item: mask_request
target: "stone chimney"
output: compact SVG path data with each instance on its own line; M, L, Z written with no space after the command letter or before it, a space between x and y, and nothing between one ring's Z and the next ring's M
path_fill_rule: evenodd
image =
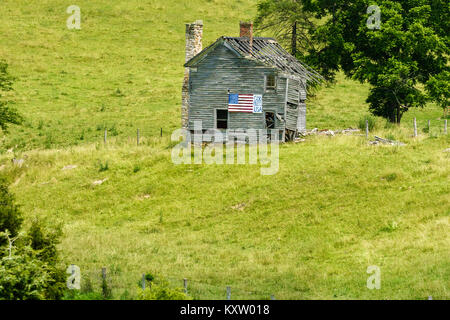
M200 52L202 49L203 22L202 20L198 20L193 23L186 24L186 43L185 62L187 62ZM189 68L185 68L184 78L182 90L182 103L181 112L182 128L188 128L188 118L189 96Z
M246 37L250 39L250 47L252 51L253 43L253 22L245 22L241 21L240 24L240 37Z

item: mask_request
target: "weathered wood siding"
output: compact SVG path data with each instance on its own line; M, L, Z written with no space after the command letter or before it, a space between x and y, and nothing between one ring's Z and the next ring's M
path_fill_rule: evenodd
M307 97L306 85L303 81L301 84L300 82L300 101L302 102L306 101Z
M290 79L289 78L288 97L288 102L294 104L298 104L299 100L299 91L300 83L298 80Z
M286 128L290 130L295 131L297 128L298 107L298 104L293 104L289 102L287 103L286 116Z
M299 132L303 132L306 131L306 105L305 103L301 103L299 104L298 113L297 129Z
M291 130L306 131L306 105L304 102L306 99L306 92L304 84L299 80L289 79L288 90L288 95L286 115L286 128Z
M237 56L222 44L199 63L195 69L191 68L189 88L189 128L193 129L194 121L201 120L204 129L215 128L215 109L228 109L228 89L230 93L247 94L263 94L263 113L257 114L232 112L228 114L228 129L246 129L250 128L259 129L265 129L265 119L264 112L269 111L275 112L284 117L284 113L286 89L286 79L278 76L276 89L264 93L264 76L276 73L276 69L264 66ZM284 128L283 122L276 120L276 129Z

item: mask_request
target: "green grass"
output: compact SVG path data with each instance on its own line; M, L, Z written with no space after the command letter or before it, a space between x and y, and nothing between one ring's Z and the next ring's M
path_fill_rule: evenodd
M181 87L184 69L185 24L199 19L204 19L204 47L223 35L239 35L239 21L251 18L257 7L249 1L235 1L230 4L228 0L150 1L137 0L108 2L83 0L76 3L81 9L81 30L68 30L66 24L68 4L53 0L45 0L31 4L27 1L7 0L1 4L2 23L0 27L0 56L10 64L10 71L16 78L14 97L16 106L27 117L25 126L14 128L4 145L8 147L32 148L69 146L97 140L102 137L104 129L115 128L115 135L134 135L138 127L143 134L156 135L162 126L165 132L171 132L180 125Z
M81 268L82 278L91 280L96 291L100 291L100 269L106 265L114 299L133 297L142 272L157 271L169 279L174 286L182 286L182 278L188 278L189 292L196 298L225 299L225 286L231 286L233 299L268 299L272 293L278 299L405 299L450 299L450 254L449 153L442 152L449 145L449 137L442 134L442 111L434 105L407 113L401 127L385 125L385 121L378 118L372 134L403 141L407 146L369 146L363 136L310 137L302 144L285 144L280 147L280 171L274 176L261 176L259 165L175 165L171 162L169 134L179 126L184 54L184 23L204 19L204 46L222 35L237 35L239 22L255 15L255 4L250 1L124 1L111 4L89 1L77 1L82 11L82 31L69 31L65 26L66 6L57 1L41 1L31 5L24 1L7 1L2 2L0 32L0 56L10 62L10 71L17 79L12 97L16 106L26 118L25 126L13 126L1 145L0 163L28 221L34 216L44 217L51 224L63 223L64 236L59 247L64 265L76 264ZM358 126L359 119L367 113L367 87L339 76L336 86L322 88L308 103L307 128L338 129ZM367 269L370 265L380 266L382 279L380 291L366 289ZM412 117L418 118L419 137L412 138ZM23 168L14 167L10 161L12 157L26 158ZM422 132L429 118L432 122L431 134ZM83 293L72 298L96 298L96 294ZM136 146L136 128L141 131L141 146ZM103 146L103 130L108 129L108 145ZM73 170L62 170L66 165L78 165ZM93 181L108 179L94 187ZM165 135L158 137L162 126Z

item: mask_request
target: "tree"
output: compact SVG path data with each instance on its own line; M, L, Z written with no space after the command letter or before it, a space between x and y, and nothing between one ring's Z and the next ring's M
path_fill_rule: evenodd
M434 76L430 77L430 79L427 83L427 89L431 95L438 104L444 111L444 117L448 116L447 112L450 105L450 72L446 70Z
M314 24L312 20L313 15L303 10L301 0L260 0L257 6L258 12L255 21L255 27L261 31L268 30L279 40L281 44L290 49L293 56L296 56L298 52L303 53L312 45L311 34L314 28Z
M58 267L58 254L56 247L61 233L59 229L50 232L39 220L34 220L27 233L20 231L22 224L22 215L7 187L6 180L0 178L0 299L58 299L62 297L65 287L65 272Z
M369 22L373 13L366 10L373 2L368 0L303 0L303 10L314 14L317 19L326 19L325 23L317 27L312 40L324 44L318 50L312 47L308 50L309 61L326 77L331 80L338 70L342 69L347 76L362 82L368 82L371 86L368 98L369 110L375 115L384 117L391 122L400 123L403 114L411 108L425 106L427 101L434 101L442 105L448 104L449 62L449 36L450 6L447 0L400 0L396 1L378 0L376 3L380 10L381 25L379 29L371 27Z
M0 259L0 300L37 300L46 299L46 288L48 283L52 281L48 265L44 262L36 258L35 253L28 247L23 247L20 253L15 252L12 256L5 256Z
M8 229L9 234L12 238L17 236L21 227L23 219L20 211L17 205L15 204L13 195L10 194L7 187L6 180L2 177L0 177L0 232L6 232ZM0 247L8 242L5 237L0 237ZM2 255L0 252L0 257Z
M13 81L13 77L10 76L7 71L8 65L5 61L0 60L0 128L5 132L7 132L9 124L18 124L22 123L23 118L16 110L8 105L9 102L2 99L5 92L13 90L12 85Z

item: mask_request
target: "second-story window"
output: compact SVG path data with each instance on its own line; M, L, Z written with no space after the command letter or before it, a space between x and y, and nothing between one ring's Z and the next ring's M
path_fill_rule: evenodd
M275 75L266 75L265 78L265 87L266 91L269 90L275 90L276 88L276 79Z

